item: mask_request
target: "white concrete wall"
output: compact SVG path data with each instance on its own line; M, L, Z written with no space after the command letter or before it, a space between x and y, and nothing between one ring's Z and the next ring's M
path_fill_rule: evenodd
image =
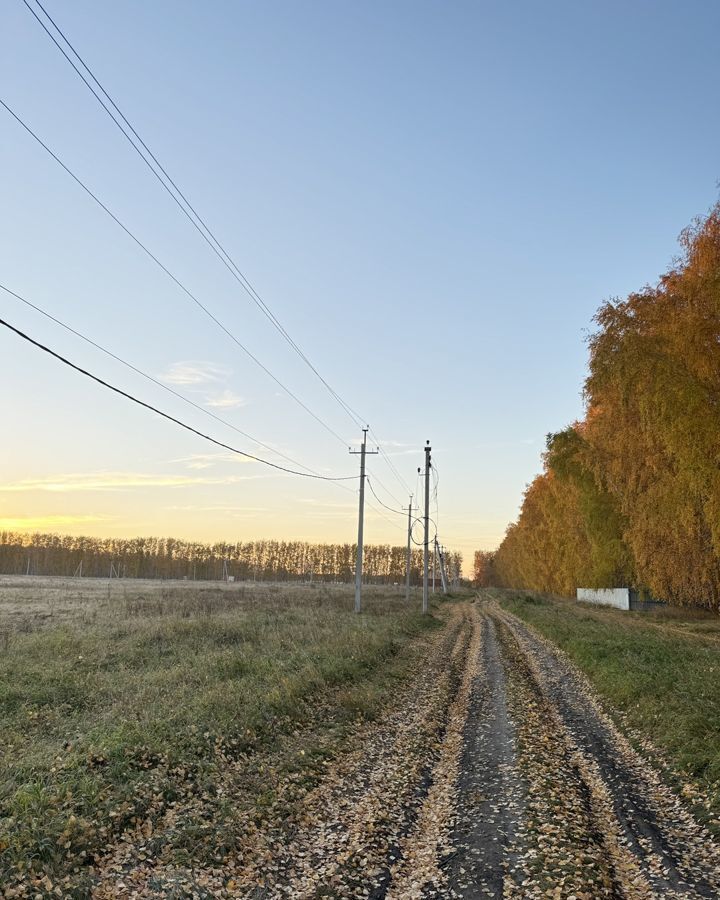
M623 610L630 610L630 592L628 588L608 589L596 589L578 588L576 592L577 600L579 601L611 606Z

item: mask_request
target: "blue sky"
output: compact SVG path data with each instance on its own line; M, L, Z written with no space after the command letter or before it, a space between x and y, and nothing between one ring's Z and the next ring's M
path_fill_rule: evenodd
M425 440L431 439L440 477L440 537L466 553L495 546L518 509L524 487L539 469L545 434L580 417L586 358L584 335L599 304L656 280L678 252L677 233L716 201L720 124L717 114L719 7L714 3L333 3L127 2L120 4L46 0L50 12L303 350L335 388L371 425L413 490ZM338 442L293 402L206 319L0 108L0 281L261 440L324 473L353 474L358 464L344 446L360 437L351 421L237 286L189 226L19 0L5 4L0 35L2 97L154 252L267 366L342 437ZM214 454L213 448L101 391L8 334L0 334L3 423L0 526L124 535L160 533L198 539L281 537L353 541L356 530L355 497L334 485L274 475L261 467ZM138 378L7 296L1 296L4 317L97 373L251 453L258 447ZM366 540L403 542L403 520L369 510ZM381 458L372 458L378 493L391 507L408 497Z

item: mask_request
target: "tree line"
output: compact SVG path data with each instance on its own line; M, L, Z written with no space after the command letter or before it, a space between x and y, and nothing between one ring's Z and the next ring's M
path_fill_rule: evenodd
M69 576L220 580L228 576L241 580L349 582L354 579L357 544L313 544L305 542L265 540L233 543L219 542L211 544L166 538L142 537L129 539L45 534L30 534L0 531L0 573ZM365 545L364 550L364 575L368 583L388 584L405 581L407 547L386 545ZM419 584L422 574L422 550L414 547L411 554L411 583ZM447 553L447 563L451 579L459 579L462 567L462 553Z
M589 339L589 372L584 388L586 411L584 419L548 437L542 473L527 487L519 517L509 528L496 554L476 554L476 576L480 581L574 596L576 587L637 587L671 603L718 609L720 601L720 203L705 218L696 221L680 235L682 255L657 283L621 300L603 303L595 317L596 330Z

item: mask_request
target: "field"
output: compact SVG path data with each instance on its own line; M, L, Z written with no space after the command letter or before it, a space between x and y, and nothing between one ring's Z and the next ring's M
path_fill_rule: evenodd
M5 578L0 584L1 896L5 897L144 898L275 900L290 897L376 900L602 898L720 897L719 803L720 693L715 676L720 659L720 625L715 617L674 611L630 615L521 592L489 590L435 599L430 617L420 616L418 595L407 606L400 588L367 588L363 616L353 614L351 586Z
M364 590L365 615L353 615L350 586L321 586L80 580L29 577L0 580L0 755L2 871L1 876L28 890L35 874L46 879L34 891L84 895L93 879L93 855L130 829L143 828L149 837L169 808L184 809L172 829L152 842L152 851L176 862L208 863L223 858L243 810L271 806L271 781L248 766L242 778L243 797L228 803L222 789L229 765L262 755L274 767L308 785L359 719L372 716L410 671L415 654L438 621L418 615L419 601L408 608L397 588Z

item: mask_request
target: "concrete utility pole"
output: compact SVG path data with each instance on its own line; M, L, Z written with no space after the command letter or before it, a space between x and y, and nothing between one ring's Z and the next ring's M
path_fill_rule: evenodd
M431 448L428 440L425 447L425 500L424 523L423 564L423 587L422 614L428 614L428 586L429 564L429 520L430 486Z
M408 528L407 541L406 564L406 589L405 593L406 599L408 602L410 598L411 566L411 550L412 528L412 504L413 496L411 493L408 509Z
M440 571L443 591L444 595L448 593L448 583L445 565L445 555L444 550L445 548L438 545L437 536L435 537L435 548L440 564Z
M359 454L361 458L360 463L359 513L358 520L358 532L355 580L355 600L354 611L360 614L362 607L361 601L362 585L364 509L365 469L366 453L376 454L380 451L366 451L366 444L368 427L364 427L363 432L363 437L360 451L355 451L349 448L349 452L355 455Z

